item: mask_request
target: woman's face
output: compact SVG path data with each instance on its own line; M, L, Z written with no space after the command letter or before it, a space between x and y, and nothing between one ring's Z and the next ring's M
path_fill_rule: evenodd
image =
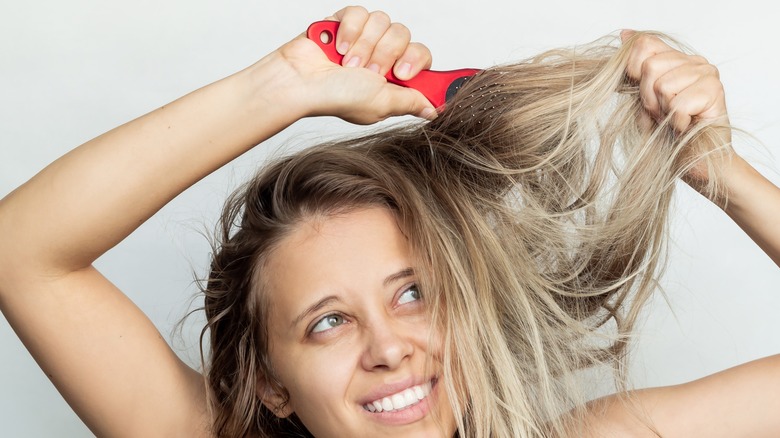
M397 436L412 437L453 436L455 429L454 418L443 387L437 383L440 345L429 345L430 319L422 303L425 293L417 287L407 242L391 213L384 208L370 208L324 219L307 221L286 237L268 260L267 292L270 305L269 319L270 359L277 376L290 395L289 406L277 414L288 415L294 412L316 437L364 437ZM281 399L266 392L265 403L272 411ZM433 370L426 371L426 355L432 358ZM435 414L442 420L440 425L434 419Z

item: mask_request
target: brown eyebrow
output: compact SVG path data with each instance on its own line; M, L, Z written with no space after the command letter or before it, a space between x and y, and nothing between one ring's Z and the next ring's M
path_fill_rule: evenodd
M334 295L330 295L318 301L309 307L296 317L292 323L290 328L293 328L297 325L308 315L335 301L340 301L339 297Z
M301 322L308 315L318 310L335 301L340 301L339 297L335 295L330 295L318 301L306 309L295 318L290 326L293 328ZM392 283L398 280L409 277L414 275L414 270L411 268L405 268L390 275L383 280L383 286L387 286Z
M414 275L414 269L409 267L388 276L383 282L383 286L387 286L392 283L400 279L406 278Z

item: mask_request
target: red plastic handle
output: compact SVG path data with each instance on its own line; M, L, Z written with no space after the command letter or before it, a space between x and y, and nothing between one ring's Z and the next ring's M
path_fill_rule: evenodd
M388 81L398 85L415 89L419 91L437 108L443 108L448 96L448 89L452 93L451 86L457 88L464 79L474 75L481 71L477 69L462 69L446 71L423 70L410 80L401 80L395 77L391 69L385 76ZM341 65L344 56L337 52L335 43L339 21L319 21L311 24L307 31L307 37L318 45L332 62Z

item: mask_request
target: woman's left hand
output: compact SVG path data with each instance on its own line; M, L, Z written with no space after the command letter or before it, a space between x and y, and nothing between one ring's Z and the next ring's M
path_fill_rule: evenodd
M622 42L633 44L626 69L627 76L638 83L642 103L645 110L645 119L643 123L650 124L660 122L669 116L670 126L678 133L684 133L693 125L700 122L717 121L719 125L728 125L728 116L726 107L724 87L720 79L718 69L701 56L686 54L674 49L657 37L649 34L638 34L631 30L624 30L621 34ZM686 175L686 180L700 187L706 184L708 178L706 165L702 164L692 168ZM721 144L712 145L712 150L731 143L731 134L728 128L718 134Z
M621 33L622 42L633 44L629 57L626 72L629 78L638 82L647 123L659 122L669 116L671 127L679 133L685 133L694 123L715 121L726 128L719 130L716 137L723 144L713 144L711 149L720 148L724 153L718 154L719 180L723 196L713 199L767 254L780 267L780 189L764 177L731 149L731 135L726 108L724 89L717 69L701 56L689 55L673 49L655 36L645 34L637 35L634 31L626 30ZM700 189L705 186L710 176L705 164L701 163L691 168L683 178L695 188Z
M656 121L662 120L672 112L671 125L677 132L684 132L694 123L698 121L720 119L725 122L727 117L724 88L720 80L718 69L701 56L686 54L672 48L657 37L646 34L637 35L630 54L626 71L627 76L639 83L640 94L646 113ZM631 30L624 30L621 34L622 41L627 42L637 33Z

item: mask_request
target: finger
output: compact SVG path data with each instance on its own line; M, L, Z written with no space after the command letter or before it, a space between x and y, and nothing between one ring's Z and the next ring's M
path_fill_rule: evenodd
M726 115L725 101L722 83L713 76L706 76L683 90L672 99L669 104L672 112L671 123L673 128L679 132L683 132L698 120L707 120L720 118Z
M401 57L395 63L393 71L396 77L403 80L407 80L417 75L421 70L430 68L432 64L432 56L430 51L425 45L418 43L409 43Z
M338 31L336 37L336 48L339 54L346 55L349 50L360 35L369 17L369 13L365 8L358 6L350 6L340 10L334 14L334 18L340 22Z
M660 80L669 73L685 65L693 64L696 60L689 56L677 51L671 50L656 54L645 59L642 63L639 84L640 98L646 111L658 120L662 118L665 111L662 101L661 91L672 94L684 88L696 78L688 79L689 82L675 88L673 84L681 79L675 81L670 79L679 78L685 79L685 74L681 73L667 77L667 82Z
M384 76L394 65L404 52L409 44L411 37L410 31L404 26L398 23L392 23L378 42L374 48L367 65L369 69L378 73Z
M668 52L673 50L656 37L650 35L642 34L637 35L631 31L623 33L621 36L625 35L631 45L626 67L626 73L627 77L639 83L640 98L644 108L654 119L658 120L661 116L661 111L657 100L653 92L653 85L658 77L653 75L654 69L646 70L656 64L652 62L647 62L662 53Z
M658 38L652 35L645 34L641 34L635 37L629 55L626 70L628 77L634 80L641 80L643 64L649 58L663 52L673 51L673 49Z
M701 62L704 58L690 56L688 60L677 65L660 75L653 85L653 92L660 106L661 113L664 114L670 111L670 102L684 90L696 83L710 77L715 78L715 83L719 83L719 74L716 68L705 61Z
M383 12L377 11L369 14L368 18L363 27L358 37L347 52L344 58L344 65L350 67L363 67L367 66L375 72L379 73L379 64L368 65L372 55L378 43L390 27L391 23L389 16Z
M379 98L381 107L385 109L385 116L413 115L424 118L431 119L436 118L436 111L430 103L419 91L409 88L388 84Z

